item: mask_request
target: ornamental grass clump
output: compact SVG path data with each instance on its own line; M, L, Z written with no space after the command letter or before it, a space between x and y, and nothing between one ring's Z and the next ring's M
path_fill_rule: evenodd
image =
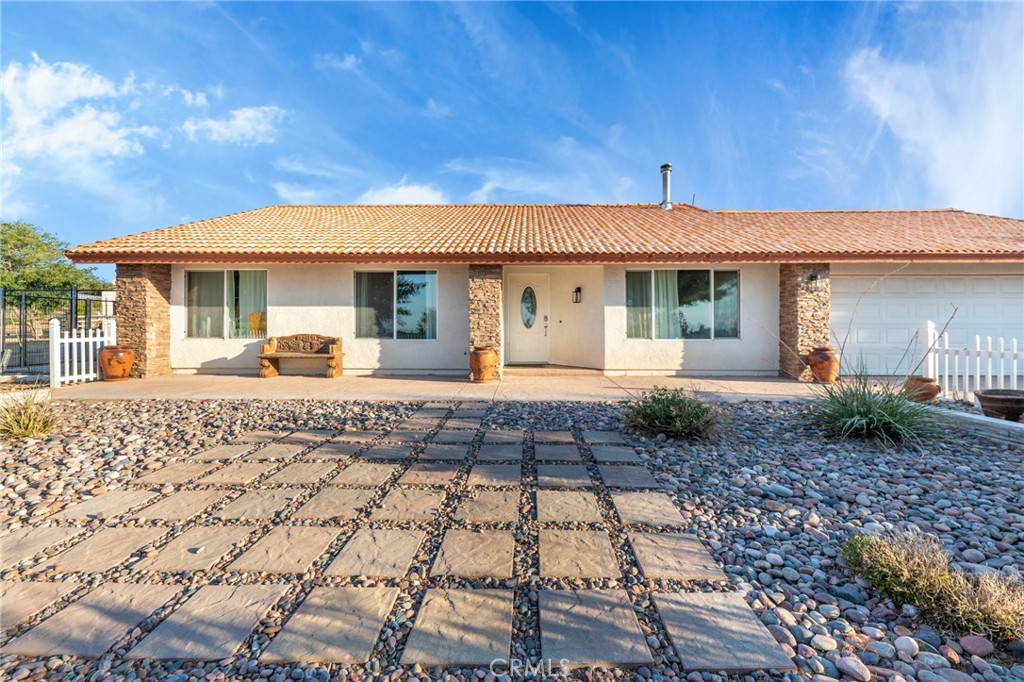
M811 421L833 436L842 439L872 439L885 448L906 445L919 448L939 433L938 417L925 405L909 400L901 384L891 379L872 380L865 372L857 372L833 384L821 386L816 397L810 401L807 413Z
M878 535L856 535L847 540L842 549L842 556L847 566L867 582L882 596L900 605L910 604L918 608L922 617L930 623L958 631L1006 639L1024 638L1024 586L1018 578L997 574L969 574L952 567L948 556L935 536L914 532L892 532Z
M10 440L48 435L57 427L58 419L48 402L40 396L39 390L30 390L13 394L5 401L0 404L0 437Z
M692 395L688 395L677 389L658 388L630 403L627 409L626 420L631 427L650 435L664 434L667 438L678 439L695 438L705 440L710 439L714 433L717 416L715 408L710 404Z

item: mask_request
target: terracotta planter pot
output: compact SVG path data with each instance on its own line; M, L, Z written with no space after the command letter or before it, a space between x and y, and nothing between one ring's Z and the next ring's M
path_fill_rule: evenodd
M1020 422L1024 409L1024 390L999 389L975 390L975 395L985 415L989 417L1007 420L1013 422Z
M471 351L470 358L470 365L472 382L477 383L486 383L492 380L498 361L497 353L491 348L475 348Z
M128 379L134 363L135 354L133 349L123 346L112 345L103 347L99 354L99 362L104 381L123 381Z
M808 366L818 382L828 384L834 383L838 379L840 368L840 356L833 347L817 347L810 352L807 357Z
M934 379L921 376L911 376L906 379L903 388L904 392L909 400L916 402L933 402L941 392L941 388Z

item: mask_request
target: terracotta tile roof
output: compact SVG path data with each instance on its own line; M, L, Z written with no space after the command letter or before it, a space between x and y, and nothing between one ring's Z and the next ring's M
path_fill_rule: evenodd
M1024 260L1024 221L952 210L884 211L710 211L678 203L671 212L654 205L543 205L273 206L94 243L69 250L66 254L76 262L250 262L456 262L497 263L530 262L757 262L917 260Z

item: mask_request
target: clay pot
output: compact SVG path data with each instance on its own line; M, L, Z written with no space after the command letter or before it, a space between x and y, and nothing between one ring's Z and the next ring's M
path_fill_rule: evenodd
M471 380L475 383L486 383L492 380L495 371L498 363L498 357L496 352L492 348L478 347L471 350L470 357Z
M807 359L808 365L812 372L818 382L828 384L834 383L837 379L839 375L840 365L840 356L833 347L816 347L808 354Z
M107 345L99 353L99 362L104 381L123 381L128 379L134 363L135 355L134 350L125 346L113 345Z
M916 402L933 402L941 392L941 388L937 383L935 379L921 376L911 376L906 379L903 386L903 390L909 400Z
M995 418L1007 420L1013 422L1020 422L1024 411L1024 391L1008 389L988 389L975 391L974 394L978 401L985 416Z

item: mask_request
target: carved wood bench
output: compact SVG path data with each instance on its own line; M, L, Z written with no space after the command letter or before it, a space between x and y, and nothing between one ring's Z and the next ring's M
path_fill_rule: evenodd
M314 334L297 334L292 336L270 337L267 343L261 345L261 352L258 356L261 364L260 376L264 378L276 376L280 373L280 359L314 359L326 361L326 377L333 378L342 376L342 339Z

